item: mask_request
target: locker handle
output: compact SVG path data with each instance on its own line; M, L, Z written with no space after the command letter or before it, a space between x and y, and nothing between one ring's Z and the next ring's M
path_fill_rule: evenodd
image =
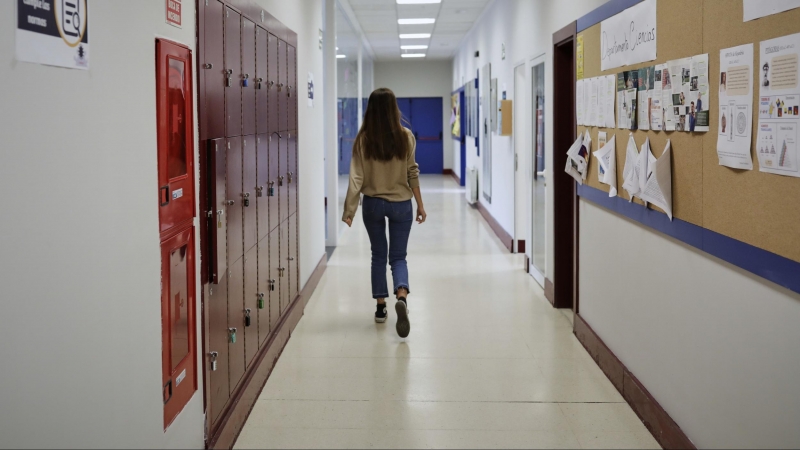
M213 64L211 63L207 63L202 66L206 69L211 69L213 68Z
M268 89L272 88L273 84L274 86L274 81L269 81L268 84Z
M270 134L270 138L272 135L277 135L279 139L283 139L282 138L281 134L276 131L277 132L273 132L271 136Z
M292 256L288 257L288 261L294 261L294 257L290 257Z
M160 206L162 207L168 205L170 200L169 189L169 185L166 185L161 187L159 192L160 196Z
M291 93L292 86L287 86L287 88L288 94L287 92L287 97L291 97L292 96Z
M288 177L288 183L291 184L292 182L293 172L289 172L287 173Z
M279 176L278 179L278 186L283 186L283 182L284 178L283 176Z

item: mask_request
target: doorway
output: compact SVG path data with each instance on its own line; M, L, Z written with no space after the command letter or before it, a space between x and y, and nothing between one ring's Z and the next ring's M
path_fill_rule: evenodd
M513 107L513 138L514 160L514 185L515 189L514 202L514 228L515 252L527 255L526 243L530 243L529 229L529 199L531 173L530 173L528 161L532 152L527 137L527 100L526 64L522 63L514 68ZM525 262L527 269L529 259Z
M547 184L546 175L547 164L545 146L545 108L546 104L545 93L545 54L531 61L531 101L530 116L532 155L529 165L532 175L530 202L530 229L531 241L529 255L531 262L529 272L543 288L545 284L546 256L546 188Z
M436 174L441 175L443 171L443 97L432 97L430 98L398 98L397 101L404 120L403 125L410 128L416 140L416 158L421 174Z
M554 217L554 250L553 293L551 300L555 308L570 308L577 312L578 300L578 216L576 183L568 174L557 168L566 166L567 160L566 151L576 138L575 97L575 48L576 22L574 22L553 34L553 96L559 100L553 103L553 165Z

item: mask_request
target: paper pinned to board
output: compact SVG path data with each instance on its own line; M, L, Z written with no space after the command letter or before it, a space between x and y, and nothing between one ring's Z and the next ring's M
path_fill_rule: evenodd
M605 116L606 120L605 127L612 128L616 128L615 114L615 110L616 76L614 75L609 75L605 77L605 87L606 91L605 102L605 109L606 107Z
M671 221L673 219L672 208L671 166L671 145L670 140L668 140L664 151L660 157L649 164L650 174L647 179L645 187L640 196L643 200L649 202L665 211Z
M583 102L584 82L583 78L576 81L576 113L577 125L581 126L585 125L585 121L583 111Z
M580 135L567 152L567 162L565 168L565 172L569 174L581 185L586 178L588 173L589 160L588 156L591 150L591 138L587 129L584 135Z
M639 187L638 178L634 176L636 164L638 157L638 153L635 141L632 134L630 134L626 150L626 158L623 173L623 187L628 193L629 197L629 201L632 201L634 196L639 193Z
M615 148L616 144L614 135L610 140L596 151L592 154L597 158L599 165L598 163L599 178L600 182L610 186L609 197L613 197L617 196L616 165L616 161Z
M645 190L647 181L652 174L656 159L652 153L648 137L642 146L638 156L637 165L635 169L639 183L639 196L641 199L641 195Z

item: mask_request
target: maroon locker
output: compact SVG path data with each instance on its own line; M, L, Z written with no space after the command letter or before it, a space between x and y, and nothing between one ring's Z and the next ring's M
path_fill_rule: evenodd
M287 63L287 49L288 45L284 41L280 40L278 42L278 87L279 99L278 116L279 120L278 127L278 131L286 131L288 128L288 111L289 97L287 96L287 92L289 83L287 78L288 74Z
M296 213L297 209L298 181L297 183L297 138L296 131L288 131L287 156L287 167L285 172L287 189L288 191L288 215L290 216Z
M242 64L242 77L239 81L242 86L242 135L250 135L256 133L256 91L255 87L256 71L256 34L255 25L252 21L242 18L241 26L242 36L241 52Z
M225 139L221 138L208 141L208 172L210 180L208 203L211 215L208 229L209 251L207 256L210 262L210 278L212 283L218 283L225 278L224 275L227 269L227 220L225 213L227 208L226 203L227 148Z
M280 276L281 272L280 257L280 228L277 228L269 234L269 274L268 283L275 287L270 286L269 297L270 321L270 329L274 331L281 316L281 287L280 283L282 278Z
M268 107L269 103L268 99L269 95L268 52L268 37L269 33L264 29L260 27L256 27L256 71L254 83L254 88L256 92L257 103L256 105L257 133L264 134L268 132L268 120L269 114Z
M242 337L244 341L246 367L249 367L257 353L259 347L258 318L258 295L259 291L258 286L258 248L254 247L245 254L244 261L244 291L243 330Z
M243 141L243 189L240 198L243 205L244 219L244 252L247 252L254 247L258 243L257 228L257 179L256 175L257 169L256 151L257 145L257 136L252 135L242 137Z
M268 77L269 81L267 86L269 95L269 102L268 130L270 133L279 131L279 118L280 112L279 91L278 87L279 83L279 62L278 58L279 44L279 39L275 36L269 33L268 40Z
M245 353L244 300L244 258L241 258L229 265L228 292L228 307L227 311L228 333L229 365L229 385L231 394L240 382L245 371Z
M298 246L297 238L298 234L298 230L297 215L295 214L290 216L288 222L288 231L289 235L288 242L288 257L287 259L289 283L289 298L291 302L299 292L299 281Z
M259 345L263 345L269 335L271 330L270 317L270 299L273 293L269 287L275 283L270 281L270 256L269 235L260 241L258 245L258 283L257 310Z
M218 418L230 396L228 352L227 294L228 281L227 270L220 274L220 283L209 285L209 295L205 301L209 319L208 338L209 342L208 351L209 364L208 365L210 381L210 404L209 408L212 422Z
M201 96L199 103L202 110L199 115L201 123L200 128L201 140L225 137L225 103L224 88L226 78L224 64L223 38L224 34L224 12L225 8L221 2L213 0L205 7L204 24L204 48L200 54L201 62L199 76L201 86L200 90Z
M226 6L225 11L225 31L224 48L225 70L225 104L226 134L229 137L242 135L242 79L240 47L241 43L241 15Z
M289 239L289 223L288 220L281 223L279 227L280 236L279 253L280 311L282 316L289 304L291 287L289 269L290 256Z
M297 128L297 110L301 92L298 81L296 71L296 48L287 44L288 56L287 67L289 88L287 93L289 109L288 110L288 130L293 130Z
M244 252L243 243L243 202L242 194L243 190L242 177L242 137L233 137L228 139L227 154L226 204L227 226L227 260L229 264L242 256Z
M289 137L289 133L283 131L282 137L279 141L278 160L278 166L279 170L277 194L280 205L279 208L279 223L283 223L289 216L288 206L289 198L289 179L288 175L289 171L289 153L288 149Z
M269 174L267 188L267 193L269 197L269 231L271 232L277 228L280 223L280 185L281 169L279 165L279 157L281 142L281 137L279 133L273 132L269 137L268 151L269 157Z
M269 234L269 168L269 134L262 134L257 137L257 160L256 183L256 196L255 200L257 209L257 233L259 241L263 239Z
M156 81L157 95L157 123L159 210L160 231L162 235L174 227L192 222L195 216L194 175L194 134L193 117L192 56L189 48L161 39L156 39L157 55Z

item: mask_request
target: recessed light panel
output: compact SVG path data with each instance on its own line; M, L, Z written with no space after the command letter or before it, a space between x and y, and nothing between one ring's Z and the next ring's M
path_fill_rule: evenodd
M402 45L400 48L403 50L420 50L427 49L429 45Z
M397 0L397 4L436 4L441 3L441 0Z
M336 57L337 59L341 59L346 58L346 55L342 54L337 54Z
M435 23L435 18L407 18L405 19L398 19L398 24L403 25L414 25L431 24Z
M431 34L429 33L413 33L411 34L400 34L399 37L401 39L415 39L426 38L430 38Z
M427 56L423 53L407 53L405 54L401 54L401 57L406 58L421 58Z

